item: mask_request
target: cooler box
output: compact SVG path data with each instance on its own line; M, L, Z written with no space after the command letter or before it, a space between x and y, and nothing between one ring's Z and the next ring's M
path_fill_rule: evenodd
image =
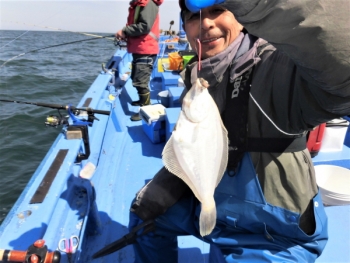
M326 127L325 129L321 147L320 152L333 152L342 151L346 136L349 125L349 123L346 119L342 118L338 118L333 120L326 123Z
M160 143L165 141L165 132L166 134L165 128L166 124L165 123L165 108L163 105L159 104L154 104L156 105L150 105L144 106L140 108L140 113L142 120L142 126L143 130L152 142L156 144L156 143Z
M179 107L175 108L167 108L165 109L166 115L166 139L167 141L170 137L178 119L181 109L182 108Z
M168 89L169 91L169 107L181 107L180 98L181 95L184 89L183 87L170 86Z

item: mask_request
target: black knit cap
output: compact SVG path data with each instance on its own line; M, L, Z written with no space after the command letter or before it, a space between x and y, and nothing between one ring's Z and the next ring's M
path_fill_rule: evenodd
M185 4L185 0L179 0L179 4L181 11L186 10L184 11L188 10Z
M185 21L184 19L185 13L186 12L190 10L186 7L185 2L185 0L179 0L179 6L181 10L180 14L181 16L182 22L184 23Z

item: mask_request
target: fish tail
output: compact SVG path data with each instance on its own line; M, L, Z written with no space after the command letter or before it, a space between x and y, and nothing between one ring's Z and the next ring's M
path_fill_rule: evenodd
M214 198L212 201L204 204L202 203L200 216L199 219L200 234L201 236L205 236L210 234L214 228L216 224L216 219L217 213Z

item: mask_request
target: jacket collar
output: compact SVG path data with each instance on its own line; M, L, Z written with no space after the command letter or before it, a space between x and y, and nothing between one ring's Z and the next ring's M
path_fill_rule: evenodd
M233 82L234 79L242 75L243 73L256 64L261 60L257 53L257 48L262 40L256 37L249 34L245 34L241 33L231 45L224 51L210 58L202 60L202 70L200 73L201 76L206 76L206 78L212 78L210 79L206 79L210 84L211 87L213 83L221 82L223 75L227 68L231 65L230 78L230 82ZM185 71L190 70L191 72L191 85L196 82L197 76L197 64L198 58L196 61L192 63L180 74L185 80Z
M257 53L257 48L262 40L252 35L248 34L246 34L241 42L241 44L232 63L230 74L230 82L232 83L234 79L240 76L245 72L256 64L261 60Z

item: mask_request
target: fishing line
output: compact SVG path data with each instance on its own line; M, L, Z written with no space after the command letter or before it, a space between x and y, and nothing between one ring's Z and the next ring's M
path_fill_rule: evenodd
M4 66L9 62L17 58L25 55L31 53L36 52L41 50L50 48L55 47L67 45L81 42L88 41L105 38L109 38L113 36L114 38L114 35L110 35L108 36L100 36L92 38L80 40L64 43L48 46L32 50L28 51L24 53L22 53L11 58L4 62L0 67L0 69Z
M89 36L98 37L104 37L102 36L89 33L73 31L68 30L64 29L51 27L47 26L41 26L33 24L30 24L21 22L11 21L7 21L10 22L20 24L32 26L37 27L43 28L56 30L61 31L73 33ZM112 39L112 37L106 37L106 39L113 40L114 40L114 35Z
M51 16L43 20L41 23L43 23L48 20L55 16L64 10L66 8L62 8L62 9L58 11L58 12ZM8 43L1 47L0 48L1 49L14 41L28 32L30 31L28 29L27 31L23 33L23 34L16 38L12 40ZM11 22L10 20L9 22ZM25 24L24 22L23 24Z
M28 29L27 31L21 34L21 35L10 41L8 43L1 47L0 48L1 49L5 47L11 43L19 38L28 32L30 31Z
M198 65L197 78L201 77L200 76L201 66L201 60L202 52L201 48L202 32L202 19L201 8L199 11L199 17L200 21L199 26L200 33L199 34L199 39L197 39L198 47ZM202 251L204 251L204 237L202 237ZM204 256L203 258L203 262L205 262Z
M108 115L110 114L110 111L101 110L95 109L93 109L89 107L78 108L73 106L68 105L64 105L48 103L30 102L26 101L10 100L4 99L0 99L0 102L6 102L15 103L32 105L36 106L49 108L61 110L69 110L69 109L73 111L76 110L81 110L99 114Z
M197 38L197 41L196 39L198 46L198 50L196 46L197 51L198 55L198 62L197 67L198 71L197 72L197 78L201 77L199 76L200 74L199 75L201 68L201 54L202 56L201 47L202 25L201 26L202 22L201 10L200 8L199 15L199 22L200 20L199 27L199 38Z

